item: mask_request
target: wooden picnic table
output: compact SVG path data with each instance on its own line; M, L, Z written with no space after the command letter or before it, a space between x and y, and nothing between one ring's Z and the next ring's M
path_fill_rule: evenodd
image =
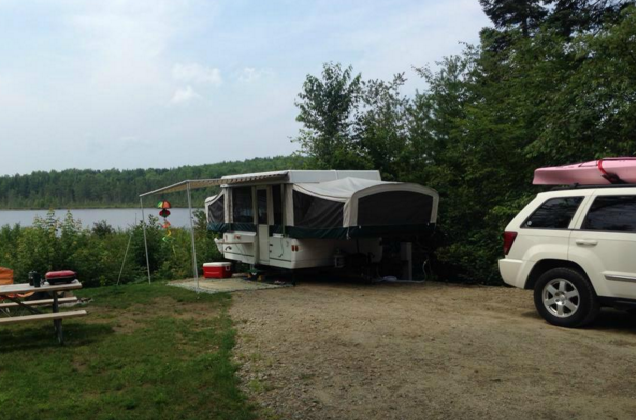
M59 296L61 292L83 288L79 281L75 280L73 282L65 284L46 285L45 284L40 287L35 287L28 284L16 284L0 286L0 298L11 301L8 303L0 303L0 309L16 308L18 307L26 309L31 314L20 316L12 316L0 318L0 324L4 324L48 320L52 320L55 328L56 335L60 344L63 344L62 319L88 315L85 310L62 312L59 311L59 304L77 302L77 298L62 298ZM28 301L19 295L31 293L42 292L50 295L51 299L36 300ZM52 313L45 313L35 307L52 306Z

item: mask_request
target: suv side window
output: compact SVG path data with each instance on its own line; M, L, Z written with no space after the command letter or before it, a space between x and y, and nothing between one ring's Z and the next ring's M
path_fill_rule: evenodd
M521 227L526 228L563 229L567 229L581 202L584 197L564 197L550 199L546 201L534 211L532 215L528 217Z
M582 229L589 230L620 231L623 232L636 232L636 196L597 196L591 206L582 226Z

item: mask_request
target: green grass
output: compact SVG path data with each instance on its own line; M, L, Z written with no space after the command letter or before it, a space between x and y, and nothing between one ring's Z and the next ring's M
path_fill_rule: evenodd
M82 291L77 295L94 299L87 307L90 316L64 322L66 346L59 346L55 340L51 323L47 322L0 327L0 419L251 419L256 416L239 389L231 354L234 343L234 332L227 311L230 301L229 295L197 295L192 292L160 284L100 288Z

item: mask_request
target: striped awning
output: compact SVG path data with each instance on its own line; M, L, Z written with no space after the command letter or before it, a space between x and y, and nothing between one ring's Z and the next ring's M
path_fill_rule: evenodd
M268 172L227 176L221 178L213 179L186 180L148 192L139 195L142 197L162 193L169 193L188 190L212 187L213 186L236 184L247 184L262 181L284 181L288 179L288 171L277 171L273 172Z

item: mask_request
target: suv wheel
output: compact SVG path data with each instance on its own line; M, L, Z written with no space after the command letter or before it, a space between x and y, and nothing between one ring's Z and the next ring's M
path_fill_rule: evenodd
M564 327L579 327L593 322L597 315L599 310L598 300L591 284L587 278L578 271L568 268L555 268L549 270L539 277L534 289L534 299L536 308L540 315L551 324Z

